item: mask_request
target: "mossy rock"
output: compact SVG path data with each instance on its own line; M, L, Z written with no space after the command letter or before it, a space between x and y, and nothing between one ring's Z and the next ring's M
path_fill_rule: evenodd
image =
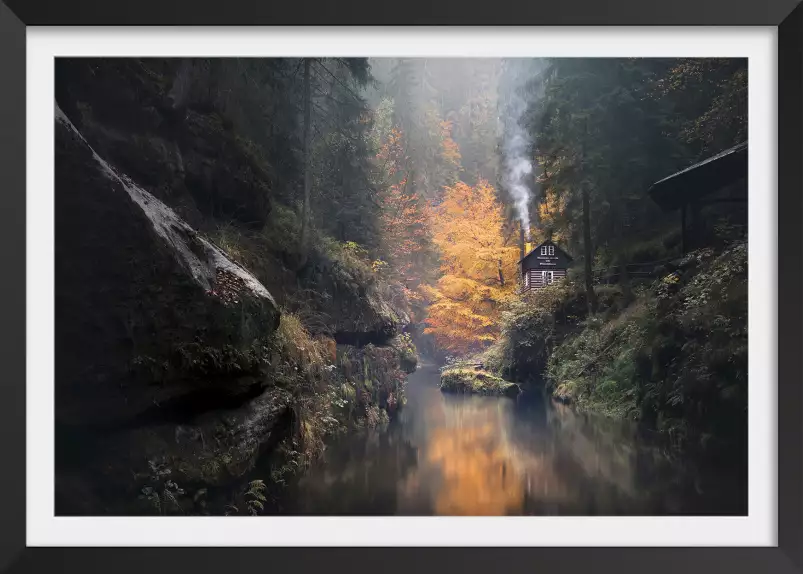
M515 397L522 391L517 384L506 381L501 378L481 370L465 368L455 368L442 371L440 387L443 392L464 393Z
M389 344L399 353L399 361L400 367L405 373L409 374L416 371L418 364L418 358L416 348L408 334L405 334L394 337Z
M359 348L347 345L338 345L338 352L340 371L348 386L354 389L354 397L348 399L354 401L362 411L371 406L386 410L391 417L398 407L406 401L405 392L406 372L401 368L399 353L394 347L369 345Z

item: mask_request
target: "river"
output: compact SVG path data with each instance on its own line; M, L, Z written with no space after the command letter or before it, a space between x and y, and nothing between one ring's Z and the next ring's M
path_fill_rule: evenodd
M315 515L604 515L747 514L746 481L741 473L670 455L631 423L576 413L574 409L545 399L540 393L525 393L518 399L442 394L438 387L439 371L435 366L425 364L409 377L406 406L387 427L350 433L330 444L322 458L295 484L289 510L292 514Z

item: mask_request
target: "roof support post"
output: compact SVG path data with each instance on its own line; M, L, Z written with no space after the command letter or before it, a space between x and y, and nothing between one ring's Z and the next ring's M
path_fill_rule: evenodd
M688 246L686 219L687 204L683 203L681 207L681 243L682 253L684 256L687 252Z

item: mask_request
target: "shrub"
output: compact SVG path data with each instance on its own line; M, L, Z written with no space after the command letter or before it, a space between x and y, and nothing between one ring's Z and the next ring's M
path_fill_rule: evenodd
M262 241L274 251L288 256L292 256L298 253L299 244L297 239L300 235L300 221L296 210L286 205L276 203L273 207L266 224L260 234Z
M577 324L585 314L585 295L575 283L568 281L563 281L526 294L509 302L501 314L502 322L500 339L483 354L483 361L490 370L509 380L523 382L531 382L539 379L551 352L573 325Z
M633 244L623 254L624 258L627 263L647 263L662 260L678 254L678 248L680 241L680 233L676 228L666 233L642 242Z
M339 242L327 236L319 237L318 251L320 256L333 264L332 268L335 274L339 275L345 282L373 283L376 278L372 262L365 249L355 242Z
M584 320L580 330L566 338L549 357L546 373L553 394L569 394L579 407L601 411L613 416L640 419L671 433L678 445L685 444L692 434L718 444L741 444L746 430L747 378L747 243L736 243L718 256L709 248L689 254L681 263L679 270L656 281L653 286L620 312L612 313L604 322L601 315Z

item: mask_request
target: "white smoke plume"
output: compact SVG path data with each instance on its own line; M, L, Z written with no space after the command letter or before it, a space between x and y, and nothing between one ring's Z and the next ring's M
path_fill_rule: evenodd
M530 239L530 213L529 209L534 190L535 180L533 176L534 167L530 157L532 142L529 131L523 124L523 117L527 108L527 103L521 93L525 83L535 77L543 66L542 62L537 60L517 61L507 61L509 75L507 79L506 103L503 109L503 183L512 199L527 241Z
M529 209L531 194L530 184L533 168L529 155L531 140L528 132L520 123L526 107L526 103L515 88L510 91L510 98L506 107L503 147L504 153L504 170L503 174L505 187L513 199L517 214L527 239L529 241L530 227Z

